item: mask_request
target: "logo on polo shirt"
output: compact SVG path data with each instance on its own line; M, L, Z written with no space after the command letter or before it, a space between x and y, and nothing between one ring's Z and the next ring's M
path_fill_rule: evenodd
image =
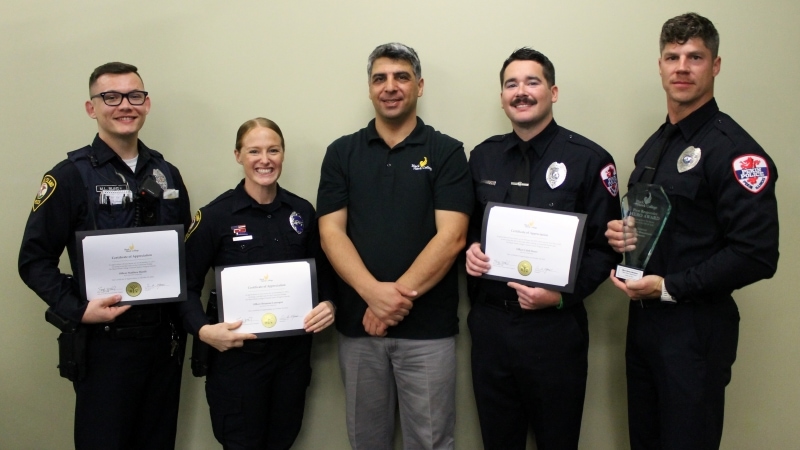
M423 170L427 170L431 171L433 170L428 164L428 158L424 156L423 160L419 161L419 164L411 164L411 168L416 171Z

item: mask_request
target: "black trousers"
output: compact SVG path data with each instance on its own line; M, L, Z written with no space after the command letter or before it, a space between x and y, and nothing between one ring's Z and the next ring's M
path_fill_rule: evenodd
M166 321L159 326L155 336L144 338L114 338L112 333L106 333L101 325L93 326L87 338L87 373L84 379L74 383L76 398L74 440L76 450L137 450L141 449L168 450L174 449L176 433L181 380L181 369L185 348L185 334L181 334L180 345L171 355L172 329Z
M221 352L211 349L211 359L206 385L206 392L209 405L214 436L223 446L224 450L246 450L289 449L299 433L303 418L306 391L311 378L310 353L312 340L310 335L270 338L246 342L244 347Z
M719 448L723 425L725 388L731 380L731 367L735 360L738 341L739 314L735 302L729 297L724 300L709 304L697 303L679 303L675 305L659 305L657 301L648 303L653 307L643 309L639 301L630 304L626 351L629 429L632 450L656 449L661 450L702 450Z
M472 340L472 369L473 385L484 446L486 449L525 450L529 426L533 429L538 450L562 450L577 449L579 439L587 376L588 326L586 311L582 304L563 310L552 308L526 313L519 309L508 309L477 301L467 317Z

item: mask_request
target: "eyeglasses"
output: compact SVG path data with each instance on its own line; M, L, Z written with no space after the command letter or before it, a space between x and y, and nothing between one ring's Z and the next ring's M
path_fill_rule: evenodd
M117 106L122 103L123 99L127 98L130 105L137 106L144 104L149 92L145 91L136 90L126 93L122 93L114 91L101 92L101 93L89 97L92 99L97 97L101 97L104 103L109 106Z

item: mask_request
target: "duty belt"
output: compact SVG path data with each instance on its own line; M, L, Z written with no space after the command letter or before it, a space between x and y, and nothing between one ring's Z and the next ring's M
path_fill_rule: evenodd
M675 302L663 301L659 298L651 298L649 299L636 300L641 304L639 306L643 309L658 309L673 308L678 304Z
M154 337L158 334L162 324L167 318L166 313L162 311L161 307L149 309L132 308L116 318L114 322L103 324L97 324L92 326L93 334L107 337L113 339L145 339Z
M120 326L138 326L157 325L162 322L162 308L146 309L142 309L134 307L117 317L113 324Z
M94 326L94 334L108 337L112 339L145 339L157 336L161 327L161 324L148 325L142 326L120 326L113 324L102 324Z
M243 342L243 346L239 350L245 353L255 354L259 354L259 355L268 353L269 347L269 342L265 340L248 340Z
M520 312L532 312L532 310L526 310L521 307L518 301L514 300L506 300L490 295L480 289L476 297L478 302L493 306L498 307L507 311Z
M539 315L560 314L566 311L570 310L570 308L559 309L552 307L537 309L523 309L518 301L505 299L489 294L479 288L476 297L477 303L482 303L493 307L502 309L506 311L525 314L535 314Z

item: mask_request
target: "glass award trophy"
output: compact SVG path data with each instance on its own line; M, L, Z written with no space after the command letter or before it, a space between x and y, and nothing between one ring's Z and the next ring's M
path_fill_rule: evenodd
M628 280L637 280L643 277L644 271L662 232L671 209L671 204L661 185L638 183L633 185L621 201L623 228L623 238L627 248L624 254L624 265L618 265L616 272L616 278ZM633 250L627 251L630 245L634 246Z

